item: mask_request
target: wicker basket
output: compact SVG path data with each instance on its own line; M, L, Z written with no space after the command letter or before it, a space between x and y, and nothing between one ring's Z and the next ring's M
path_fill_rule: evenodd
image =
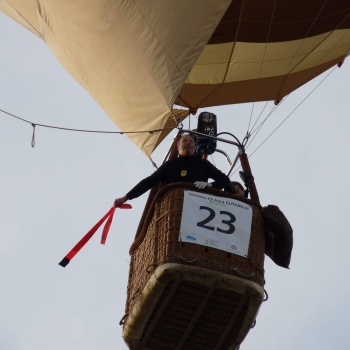
M263 298L264 272L264 244L263 223L259 207L252 205L253 213L251 236L248 254L246 258L213 248L190 243L178 242L185 186L177 187L171 186L169 192L164 188L154 202L152 213L145 237L140 245L131 255L129 278L123 336L130 349L150 349L154 350L179 349L236 349L243 340L254 321ZM213 190L211 194L235 198L222 192ZM187 186L193 191L193 186Z

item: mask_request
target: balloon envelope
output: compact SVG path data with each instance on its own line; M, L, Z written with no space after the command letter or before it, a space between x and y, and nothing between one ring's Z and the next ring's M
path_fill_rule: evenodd
M197 61L179 95L176 102L181 105L196 108L228 104L272 100L280 100L288 94L336 64L343 62L350 49L350 9L348 0L325 1L321 0L300 1L296 0L287 0L246 1L241 0L232 2Z
M175 124L172 108L174 103L193 109L226 104L280 99L337 63L343 62L350 48L350 8L347 0L336 0L326 2L322 0L301 1L297 0L256 0L248 1L176 0L122 0L59 0L0 0L0 10L8 15L44 40L71 76L84 87L123 132L151 131L166 128L163 132L126 134L148 157ZM182 112L177 116L183 119L188 113Z

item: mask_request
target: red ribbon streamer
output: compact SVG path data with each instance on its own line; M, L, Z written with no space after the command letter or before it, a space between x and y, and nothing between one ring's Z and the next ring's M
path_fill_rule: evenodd
M71 259L79 252L95 233L102 224L108 217L108 219L103 230L101 240L101 244L105 244L108 233L111 225L116 207L112 207L84 236L72 249L62 260L59 265L63 267L67 266ZM122 204L117 208L126 209L132 209L131 205L127 204Z
M102 235L101 238L101 244L105 244L110 227L112 222L115 210L115 208L114 206L111 210L111 212L103 229Z

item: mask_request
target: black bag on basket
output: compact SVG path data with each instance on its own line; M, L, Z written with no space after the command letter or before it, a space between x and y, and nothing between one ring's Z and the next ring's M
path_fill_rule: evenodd
M278 265L285 268L289 268L289 267L293 245L293 230L290 224L287 219L282 212L277 206L273 205L269 205L262 208L262 213L265 224L265 237L266 241L265 246L265 254L268 256Z

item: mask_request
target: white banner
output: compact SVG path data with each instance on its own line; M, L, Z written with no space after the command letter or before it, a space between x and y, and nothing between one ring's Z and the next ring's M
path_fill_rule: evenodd
M212 247L245 257L247 257L249 246L252 218L252 209L248 204L233 199L214 196L207 194L185 190L184 195L184 199L180 230L179 241L188 242Z

